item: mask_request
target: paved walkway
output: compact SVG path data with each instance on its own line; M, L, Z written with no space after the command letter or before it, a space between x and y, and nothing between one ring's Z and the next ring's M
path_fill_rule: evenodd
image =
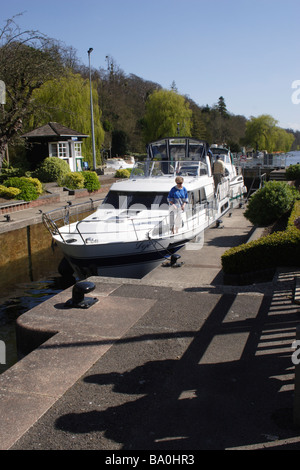
M64 304L71 296L70 288L21 316L18 323L19 339L24 350L34 341L41 345L0 376L1 449L35 449L158 450L179 451L209 449L254 449L258 448L281 449L300 449L300 431L293 423L294 366L291 359L292 345L299 320L299 307L294 302L295 279L299 268L279 269L272 282L247 286L223 285L220 256L229 247L247 241L252 232L252 227L243 216L243 210L236 208L231 217L223 217L223 228L213 227L205 231L203 248L190 246L180 252L184 264L181 268L159 267L141 280L102 278L90 278L97 288L90 294L99 301L88 310L65 309Z

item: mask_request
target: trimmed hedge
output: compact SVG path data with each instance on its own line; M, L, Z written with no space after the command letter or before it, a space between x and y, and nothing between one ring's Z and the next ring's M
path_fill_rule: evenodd
M131 173L132 172L128 169L121 169L117 170L115 174L115 178L129 178Z
M291 210L295 201L299 195L296 189L285 182L279 181L269 181L261 188L254 193L249 200L247 208L244 214L247 219L254 225L267 226L279 219L283 215Z
M21 190L17 188L13 187L8 187L1 185L0 186L0 197L7 199L14 199L20 194Z
M14 187L12 188L17 188L21 191L15 197L15 199L20 200L29 201L37 199L39 195L37 189L37 185L35 181L32 181L32 178L22 177L12 177L7 180L2 184L8 188Z
M96 172L92 171L85 171L81 172L70 172L61 178L60 178L58 182L60 186L64 186L68 188L73 190L86 188L90 192L98 190L101 186Z
M296 164L294 165L290 165L290 166L286 168L286 179L290 181L296 180L300 180L300 164Z
M47 157L34 172L36 177L43 182L57 182L61 178L63 178L66 174L70 172L70 168L67 162L56 157Z
M84 179L84 187L90 192L96 191L99 189L100 189L101 184L100 183L96 172L92 171L84 171L81 173Z
M272 268L280 266L296 266L300 265L300 230L293 226L293 222L300 214L300 201L296 201L290 216L286 230L274 233L248 243L234 247L226 251L221 258L222 266L224 274L240 274Z
M38 194L39 195L41 195L43 192L43 186L41 182L40 182L38 178L29 177L25 178L30 182L34 184L35 187Z
M84 188L84 178L81 173L74 173L70 172L62 178L59 182L60 186L64 186L70 189L80 189Z

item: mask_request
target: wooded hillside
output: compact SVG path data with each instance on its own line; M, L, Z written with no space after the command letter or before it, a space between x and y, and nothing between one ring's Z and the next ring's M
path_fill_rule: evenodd
M234 115L227 109L224 97L216 97L216 102L211 104L197 104L192 98L178 94L175 82L170 85L170 90L163 90L160 84L123 71L112 57L106 56L106 68L92 68L92 77L97 163L107 156L144 153L148 137L157 138L176 132L207 140L210 144L215 143L225 143L235 152L239 152L243 146L249 146L259 150L265 150L259 147L269 145L269 151L286 151L298 148L300 144L300 132L276 128L276 121L270 116L266 115L248 120L243 115ZM21 32L13 19L6 22L0 33L0 79L6 88L6 103L2 105L0 116L0 167L8 149L12 159L18 159L22 153L20 135L52 121L91 135L90 112L89 69L79 61L73 48L63 46L55 40L35 31ZM87 160L91 162L92 156L91 139L87 139L84 149Z

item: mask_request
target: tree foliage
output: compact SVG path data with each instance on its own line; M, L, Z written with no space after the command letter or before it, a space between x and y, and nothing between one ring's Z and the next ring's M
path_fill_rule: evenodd
M69 69L64 76L48 81L33 93L33 105L35 110L28 122L28 130L38 127L45 124L50 121L54 121L83 133L91 136L90 92L89 81L85 79L79 74L72 73ZM100 150L104 140L104 132L101 122L101 113L98 104L98 94L96 88L93 86L93 101L94 121L95 141L97 161L100 164ZM82 151L83 154L91 164L92 160L92 143L91 138L83 140Z
M271 115L260 115L258 118L253 117L246 123L245 141L248 145L252 145L257 150L266 150L271 153L275 151L289 151L294 139L293 135L282 129L276 126L278 122Z
M129 145L128 138L127 134L123 131L113 131L112 136L112 145L111 149L113 157L117 156L124 155L129 151Z
M216 104L212 105L200 106L191 99L178 93L175 81L173 81L170 90L165 90L158 84L131 74L126 74L111 56L106 55L106 67L92 70L93 103L97 162L100 163L100 150L105 149L107 154L113 149L113 153L120 155L124 152L145 153L145 144L160 137L178 135L185 135L207 140L210 144L215 143L227 144L233 150L239 152L241 145L251 146L258 150L283 151L300 148L300 132L278 128L276 119L268 115L264 115L248 120L244 117L231 114L227 109L224 96L220 96ZM80 63L73 48L67 47L37 31L21 31L14 18L6 21L0 32L0 78L6 85L6 103L0 111L0 172L4 153L9 144L13 164L26 167L23 154L12 151L19 135L52 120L91 136L89 82L89 68ZM91 164L92 158L91 139L86 139L83 145L83 153Z
M226 119L230 118L229 117L229 116L225 102L225 100L223 96L221 96L218 101L217 108L218 111L221 116L222 117Z
M149 97L146 103L146 111L144 121L144 130L145 142L168 136L174 136L178 134L184 136L191 136L191 124L192 112L186 99L172 90L163 90L154 91Z
M277 181L269 181L264 187L256 191L251 197L244 215L252 224L265 226L274 222L291 209L297 197L297 191L285 182Z
M154 90L162 88L158 84L143 79L133 74L128 75L119 67L111 56L107 56L107 69L93 70L93 79L97 86L99 101L99 105L102 111L102 117L107 129L104 144L106 149L111 148L113 132L123 131L127 136L132 152L144 152L145 148L142 131L143 133L142 123L145 112L145 105L148 97Z
M24 118L25 120L32 111L31 102L32 95L35 89L37 89L44 83L55 76L62 74L64 69L58 43L37 31L21 31L15 22L14 18L6 21L0 32L0 79L5 83L6 89L6 100L5 111L0 113L0 169L1 169L4 154L7 144L12 142L16 135L22 131Z

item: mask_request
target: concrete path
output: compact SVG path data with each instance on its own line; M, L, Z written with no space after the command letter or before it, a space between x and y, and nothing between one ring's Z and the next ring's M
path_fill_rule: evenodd
M243 216L243 210L237 208L230 217L223 217L223 228L211 228L205 231L203 246L189 246L180 252L183 265L177 268L160 266L141 280L102 278L89 278L97 286L90 295L98 300L89 310L64 309L65 302L72 296L70 288L21 316L18 322L18 336L22 348L28 352L33 344L38 347L0 376L0 449L89 449L114 451L159 450L178 451L212 449L300 448L300 433L293 421L294 366L291 359L292 345L299 320L299 306L294 302L295 284L299 269L279 269L273 280L267 283L240 287L223 285L220 256L229 247L247 241L254 229Z

